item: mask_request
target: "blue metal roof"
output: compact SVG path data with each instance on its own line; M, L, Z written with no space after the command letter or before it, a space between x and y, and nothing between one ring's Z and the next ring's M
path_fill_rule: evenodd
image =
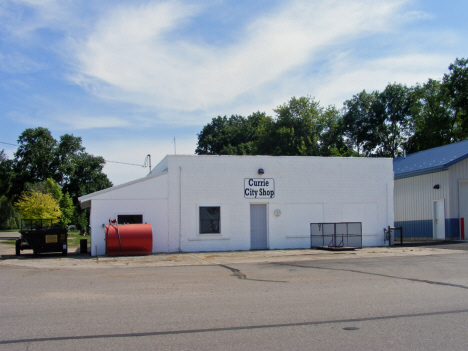
M468 158L468 140L463 141L443 146L407 155L406 158L402 157L396 158L393 161L394 178L399 179L446 170L451 166L467 158Z

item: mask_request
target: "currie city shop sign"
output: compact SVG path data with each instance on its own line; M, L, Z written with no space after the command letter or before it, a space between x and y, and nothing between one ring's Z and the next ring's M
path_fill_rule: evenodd
M270 178L244 178L244 197L250 199L260 199L275 198L275 186L274 179Z

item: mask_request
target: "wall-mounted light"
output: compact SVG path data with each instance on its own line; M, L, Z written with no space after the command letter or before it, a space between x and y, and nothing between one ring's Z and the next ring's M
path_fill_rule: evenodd
M259 168L258 170L258 174L262 175L263 173L264 175L264 171L263 168Z
M433 186L433 189L438 189L441 187L439 186L441 185L437 184Z

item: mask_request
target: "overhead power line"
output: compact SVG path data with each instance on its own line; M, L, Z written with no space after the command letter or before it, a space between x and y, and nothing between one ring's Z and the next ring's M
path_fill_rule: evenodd
M18 144L14 144L5 142L1 142L0 140L1 145L2 144L10 145L18 147L19 145Z
M148 165L145 158L145 162L142 166L142 164L137 164L124 162L107 160L103 160L107 163L114 163L127 165L136 166L144 168L148 167ZM10 145L13 146L18 147L21 145L10 143L0 141L0 144ZM35 149L37 148L33 148L31 149ZM151 168L151 165L150 166Z

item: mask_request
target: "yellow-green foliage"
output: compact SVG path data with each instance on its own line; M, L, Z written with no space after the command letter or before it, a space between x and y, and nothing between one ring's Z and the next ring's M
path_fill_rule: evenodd
M29 191L23 192L19 200L15 204L19 211L23 219L51 219L60 218L62 214L56 200L52 196L51 194L44 194L38 191L31 190Z

